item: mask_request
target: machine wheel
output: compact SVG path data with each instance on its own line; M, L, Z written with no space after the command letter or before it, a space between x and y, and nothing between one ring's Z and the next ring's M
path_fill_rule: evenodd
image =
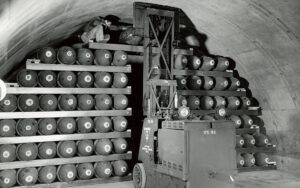
M144 166L142 163L139 163L135 164L135 165L133 169L133 183L135 188L145 188L146 184L146 174Z

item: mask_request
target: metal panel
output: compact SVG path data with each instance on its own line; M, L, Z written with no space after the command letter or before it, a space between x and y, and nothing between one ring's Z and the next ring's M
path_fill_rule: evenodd
M129 160L132 158L132 154L133 153L129 152L125 154L114 154L106 156L98 155L83 157L62 158L44 159L35 160L29 161L16 161L12 162L0 163L0 170L9 169L13 169L31 167L36 167L52 165L73 164L83 163L90 162L106 161L123 160Z
M74 65L54 64L44 64L28 62L26 64L26 69L35 70L43 70L62 71L79 71L98 72L102 72L100 71L109 72L119 72L130 73L131 71L131 67L130 65L124 66L108 66L88 65Z
M0 115L0 119L12 119L31 118L50 118L69 117L87 117L106 116L131 116L132 114L132 110L133 109L129 108L126 110L104 110L98 111L100 110L80 111L50 111L46 112L46 111L26 112L1 112Z
M49 135L30 136L26 136L20 137L21 136L15 137L0 137L0 144L11 144L30 143L36 143L54 141L76 140L88 140L93 139L112 138L127 138L131 137L131 131L129 130L126 132L120 132L100 133L96 133L76 134L69 134Z

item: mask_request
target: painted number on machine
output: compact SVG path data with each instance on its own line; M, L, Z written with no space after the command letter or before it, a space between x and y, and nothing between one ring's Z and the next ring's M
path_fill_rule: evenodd
M211 129L207 130L204 130L203 133L205 135L216 135L217 134L216 131L217 130Z

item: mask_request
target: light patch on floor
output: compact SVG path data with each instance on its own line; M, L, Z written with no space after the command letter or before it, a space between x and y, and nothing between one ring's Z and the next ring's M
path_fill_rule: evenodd
M125 182L112 183L106 184L102 184L90 185L75 187L78 188L134 188L132 181L127 181Z

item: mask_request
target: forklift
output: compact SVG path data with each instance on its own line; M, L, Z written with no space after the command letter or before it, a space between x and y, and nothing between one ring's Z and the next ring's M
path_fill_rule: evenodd
M137 2L134 5L134 26L136 30L136 35L143 36L144 51L143 56L143 109L144 117L138 157L139 162L133 166L133 181L135 188L196 188L200 187L205 188L234 188L234 175L236 172L235 139L235 129L232 121L223 120L226 114L226 109L221 107L214 112L218 117L219 120L201 120L193 115L186 105L180 105L178 101L178 95L176 90L177 82L174 78L174 59L177 54L193 53L193 50L178 50L180 42L178 38L180 31L180 18L181 10L176 8ZM154 53L152 47L158 47L159 52Z

